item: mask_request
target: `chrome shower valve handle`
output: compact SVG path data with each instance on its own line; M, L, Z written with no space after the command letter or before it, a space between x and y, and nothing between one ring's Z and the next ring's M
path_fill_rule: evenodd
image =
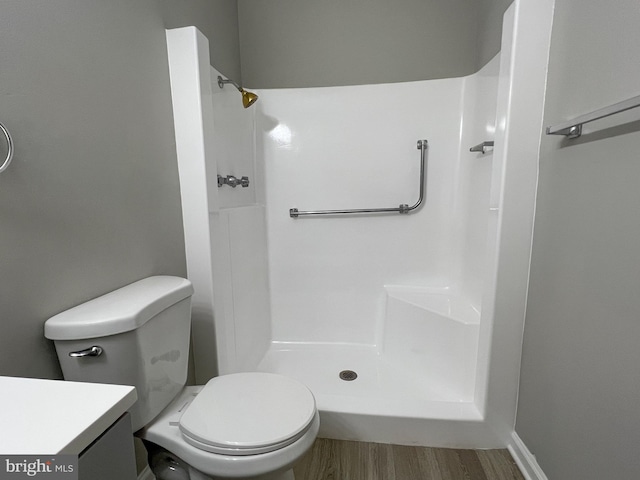
M248 187L250 183L249 177L244 176L239 179L236 176L228 175L225 177L218 175L217 178L218 187L222 187L223 185L227 185L233 188L240 185L244 188Z

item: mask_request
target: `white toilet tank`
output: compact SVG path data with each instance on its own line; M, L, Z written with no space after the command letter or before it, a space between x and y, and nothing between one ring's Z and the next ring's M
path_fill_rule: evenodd
M186 383L189 353L191 298L193 287L187 279L170 276L154 276L136 282L77 306L48 319L45 323L45 336L54 342L65 380L114 384L133 385L137 390L138 400L130 411L134 430L140 429L162 411L182 389Z

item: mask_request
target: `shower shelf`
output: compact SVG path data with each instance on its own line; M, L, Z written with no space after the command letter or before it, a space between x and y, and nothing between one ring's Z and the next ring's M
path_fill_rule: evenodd
M411 206L407 204L402 204L397 207L385 208L356 209L338 210L325 210L303 211L293 208L288 211L291 218L297 218L303 216L357 214L382 213L395 213L406 214L418 208L422 203L424 198L425 182L426 155L428 144L428 140L417 140L417 147L421 152L420 185L419 194L419 198L415 204Z

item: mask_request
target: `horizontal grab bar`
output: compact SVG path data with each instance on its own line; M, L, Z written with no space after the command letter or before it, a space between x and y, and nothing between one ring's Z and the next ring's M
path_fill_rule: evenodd
M481 143L470 148L470 152L480 152L483 154L487 153L486 152L486 148L489 147L493 147L494 145L494 141L485 141Z
M572 120L564 122L554 126L547 127L546 132L547 135L563 135L569 138L576 138L582 135L582 125L594 121L635 108L640 106L640 95L594 111L580 116Z
M421 152L420 185L419 199L414 205L410 206L406 204L402 204L397 207L387 208L354 209L340 210L327 210L301 211L296 208L289 209L289 214L291 218L297 218L301 216L330 215L355 214L380 213L397 213L406 214L418 208L422 203L424 198L425 182L425 175L426 153L428 146L427 140L418 140L417 147Z

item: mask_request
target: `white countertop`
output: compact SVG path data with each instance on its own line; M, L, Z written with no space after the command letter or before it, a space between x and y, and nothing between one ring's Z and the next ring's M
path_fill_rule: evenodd
M129 386L74 382L0 376L0 454L78 454L100 435L136 402L137 396L134 387Z

